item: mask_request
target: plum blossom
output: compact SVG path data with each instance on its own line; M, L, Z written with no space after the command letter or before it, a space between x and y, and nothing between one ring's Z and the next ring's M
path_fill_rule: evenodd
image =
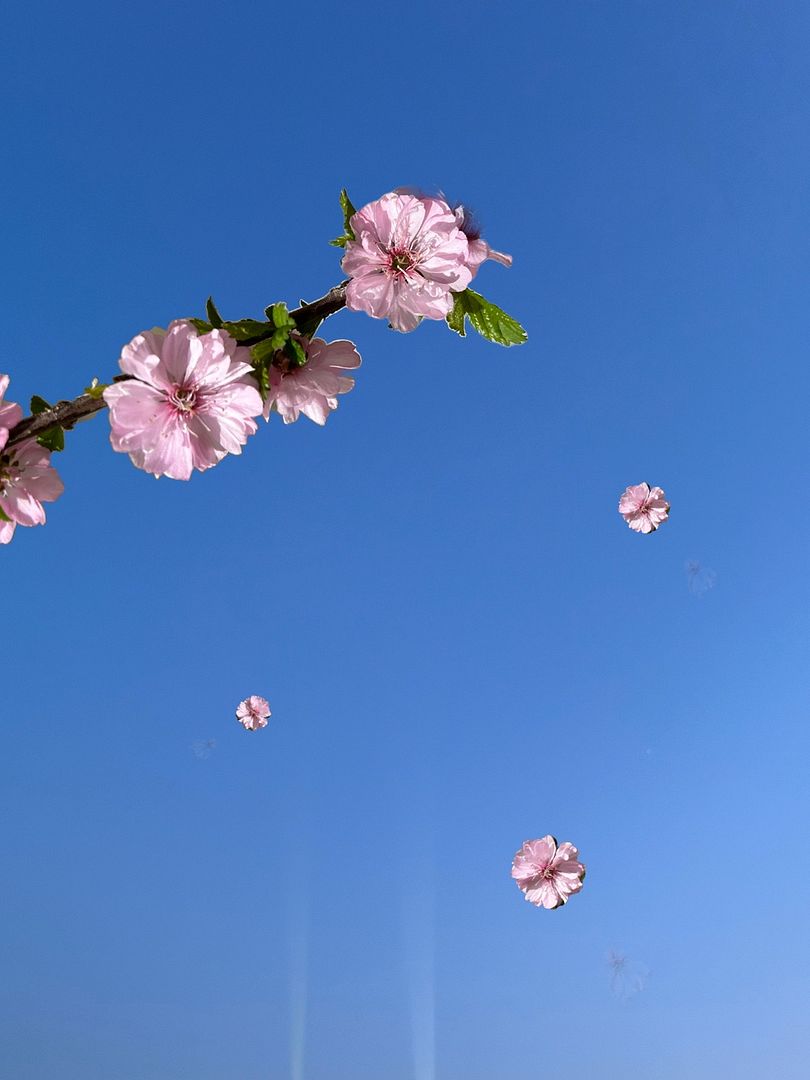
M43 448L32 439L16 446L0 455L0 544L8 544L12 539L17 525L28 526L43 525L47 519L42 503L55 501L63 492L64 488L56 470L50 465L51 452Z
M659 487L652 487L645 482L640 484L627 487L620 499L618 507L619 512L624 518L630 529L645 534L655 531L668 517L670 507L665 499L663 490Z
M539 907L554 909L566 903L569 896L581 890L586 871L585 866L578 861L578 849L568 842L559 845L553 836L547 835L540 839L525 842L514 857L511 875L525 895L526 900Z
M236 717L246 730L254 731L267 726L271 712L268 702L263 698L257 695L253 695L239 703L236 712Z
M251 373L250 353L225 332L217 329L200 336L187 320L174 321L165 332L159 327L136 336L123 350L119 361L122 372L133 377L108 387L103 393L110 412L112 446L116 451L128 453L134 465L158 477L163 475L188 481L194 469L203 471L214 466L229 453L237 454L257 428L254 418L262 412L262 400Z
M0 375L0 451L4 448L8 439L10 429L22 420L23 413L21 407L15 403L4 401L4 396L10 381L9 375Z
M457 226L466 236L468 240L468 247L467 266L474 277L483 262L490 259L506 267L511 267L513 260L511 255L505 254L492 249L489 245L481 236L481 229L475 217L467 207L459 204L454 210Z
M346 376L341 372L359 367L361 359L353 343L347 340L339 340L328 343L320 338L308 339L295 335L307 354L307 364L282 370L272 365L269 370L269 388L264 407L264 417L269 420L271 410L277 411L286 424L295 422L302 413L317 424L324 425L331 411L338 407L337 396L348 392L354 387L354 379Z
M394 329L404 332L413 331L423 318L441 320L453 309L452 293L465 290L474 275L466 263L469 255L467 238L457 226L455 215L443 200L399 192L391 192L356 212L349 221L356 239L347 243L342 266L351 279L346 294L348 309L365 311L374 318L386 318Z

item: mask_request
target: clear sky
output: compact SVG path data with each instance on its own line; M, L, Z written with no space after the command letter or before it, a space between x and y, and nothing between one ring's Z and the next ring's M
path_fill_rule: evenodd
M21 530L0 556L5 628L2 635L3 882L0 891L0 1078L15 1080L491 1080L514 1076L610 1080L806 1078L808 965L808 459L810 8L797 2L353 4L30 3L6 12L0 54L3 114L0 370L12 374L11 399L72 397L94 376L111 377L122 345L142 329L201 311L210 292L228 317L258 316L269 301L316 297L340 279L338 190L345 184L357 206L403 183L438 188L478 209L491 244L515 256L511 271L487 263L477 287L525 322L530 343L508 351L431 323L404 337L363 316L341 313L327 331L356 340L365 364L325 428L273 421L236 457L187 484L151 479L109 448L106 414L78 427L57 463L67 488L43 529ZM555 913L527 905L508 874L521 841L548 833L577 844L589 871L584 891ZM630 533L615 510L622 489L643 479L666 488L672 519L650 538ZM649 970L644 988L625 1001L611 991L610 948ZM272 726L251 736L233 720L235 703L251 692L270 698ZM714 588L693 595L684 565L692 559L716 573Z

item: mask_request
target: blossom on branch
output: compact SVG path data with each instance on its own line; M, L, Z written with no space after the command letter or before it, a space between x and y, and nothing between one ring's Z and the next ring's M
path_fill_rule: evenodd
M10 429L20 422L23 416L22 409L18 404L4 401L4 396L10 381L9 375L0 375L0 451L4 448L8 439Z
M236 717L246 730L254 731L267 726L268 720L271 714L269 703L263 698L257 695L252 695L238 704L236 712Z
M348 392L354 387L354 379L343 374L345 370L357 368L361 364L361 359L353 343L347 340L339 340L328 343L320 338L307 339L296 334L295 338L302 346L307 356L307 362L300 366L290 366L286 371L272 365L269 370L269 388L264 407L264 417L269 420L271 411L277 411L286 424L295 422L302 413L317 424L324 425L330 411L338 407L337 396Z
M512 256L493 250L486 241L482 239L480 226L474 216L469 209L460 204L453 209L458 228L466 235L468 242L467 266L474 277L483 262L490 259L508 268L513 264Z
M582 889L586 868L578 859L578 849L568 842L558 845L554 836L548 835L540 839L525 842L514 857L511 875L525 895L525 899L536 906L551 909L564 905L570 896Z
M0 455L0 544L7 544L12 540L17 524L28 527L44 524L47 518L42 503L55 501L63 492L64 486L56 471L50 464L51 452L37 444L35 440L29 440Z
M154 475L189 480L193 470L203 471L214 466L229 453L237 454L257 428L255 417L262 413L262 401L253 376L249 349L238 345L228 333L216 329L200 336L189 322L178 319L165 331L159 328L139 334L123 350L119 361L122 372L134 378L108 386L103 395L110 413L112 447L117 451L128 453L134 465Z
M627 487L620 499L618 506L619 512L633 531L648 534L655 530L667 519L670 508L660 487L652 487L647 482Z
M468 265L469 251L467 237L458 227L455 215L443 200L392 191L352 215L349 223L355 238L347 242L342 266L350 278L346 294L347 308L361 310L376 318L386 318L394 329L404 332L413 331L423 318L443 320L453 308L453 292L465 291L474 274Z

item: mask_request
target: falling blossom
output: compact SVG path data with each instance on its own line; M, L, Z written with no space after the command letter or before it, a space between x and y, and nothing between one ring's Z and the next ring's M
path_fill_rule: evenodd
M621 952L610 950L607 955L607 963L611 973L611 991L614 996L622 1000L626 1000L645 989L650 972L646 966L631 959Z
M482 263L488 259L492 260L506 267L511 267L513 261L512 256L493 250L481 236L481 229L475 217L468 208L460 204L453 210L458 227L466 236L468 240L468 247L467 266L474 277Z
M257 695L253 695L239 703L236 712L236 717L246 730L254 731L267 726L268 718L272 715L268 702L263 698Z
M264 408L264 417L269 420L271 410L278 411L286 424L295 422L301 413L320 425L325 424L330 412L338 407L337 396L348 392L354 387L354 379L343 375L343 371L357 368L362 361L353 343L346 340L339 340L328 343L318 337L311 340L295 335L307 353L307 363L284 371L273 365L269 371L269 389Z
M216 739L210 738L206 740L195 742L192 746L193 753L198 760L203 760L207 759L216 747Z
M547 835L541 839L526 841L514 857L511 874L529 902L547 909L554 909L566 903L570 895L580 891L585 877L586 867L578 861L578 849L568 842L559 845L553 836Z
M701 598L707 592L713 588L716 583L717 575L713 569L703 566L699 561L691 560L685 564L688 589L692 595Z
M474 275L467 264L469 253L467 237L457 226L455 215L443 200L391 191L354 214L349 222L356 238L348 243L342 266L351 279L346 294L348 309L365 311L374 318L387 318L394 329L404 332L413 331L423 318L441 320L453 309L452 293L465 290Z
M63 492L64 488L56 470L50 464L51 452L43 448L32 439L18 445L0 455L0 544L6 544L11 541L17 525L28 526L43 525L47 519L42 503L55 501Z
M119 362L122 371L134 378L111 385L103 393L110 412L112 448L129 454L134 465L154 475L188 480L194 469L203 471L214 466L229 453L240 454L242 447L257 428L254 418L262 412L262 400L252 375L249 349L240 346L222 329L199 335L189 321L174 321L166 331L159 328L139 334L124 348Z
M0 375L0 451L4 448L8 439L10 429L22 420L23 413L21 407L16 403L4 401L4 396L10 381L9 375Z
M656 530L668 516L670 507L665 499L663 490L658 487L652 487L647 482L627 487L620 499L618 509L630 528L635 531L646 534Z

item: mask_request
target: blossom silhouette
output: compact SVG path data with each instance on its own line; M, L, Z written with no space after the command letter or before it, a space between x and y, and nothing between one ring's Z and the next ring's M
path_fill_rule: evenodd
M65 490L55 468L50 465L51 452L41 447L33 439L18 445L0 455L0 544L7 544L12 540L17 524L27 527L45 524L46 518L43 502L54 502Z
M715 571L709 567L704 566L696 560L689 560L685 566L689 592L694 596L700 598L716 585L717 575Z
M650 972L645 965L631 959L624 954L615 950L610 950L607 955L607 963L611 973L611 991L614 996L622 1000L626 1000L645 989Z
M16 403L4 401L4 396L10 381L9 375L0 375L0 451L4 448L7 442L10 429L20 422L23 415L21 407Z
M236 712L236 717L246 730L254 731L267 726L271 712L268 702L263 698L257 695L253 695L239 703Z
M361 310L376 318L387 318L394 329L404 332L413 331L422 318L442 320L453 308L452 293L465 290L474 275L467 264L469 253L467 237L457 226L455 215L443 200L397 192L391 192L357 211L350 220L355 239L347 243L342 265L350 280L346 294L347 308Z
M354 379L343 374L344 371L356 368L361 364L361 359L353 343L346 340L339 340L328 343L318 337L311 340L295 335L307 354L307 363L284 371L273 365L269 371L269 388L264 407L264 417L269 420L271 411L277 411L286 424L295 422L301 413L320 425L325 424L330 412L338 407L337 396L350 391L354 386Z
M586 868L578 859L578 849L568 842L559 845L553 836L547 835L540 839L525 842L514 857L511 875L525 895L526 900L539 907L553 909L565 904L570 896L582 889Z
M627 487L620 499L618 508L631 530L645 534L655 531L668 517L670 507L665 499L663 490L659 487L652 487L645 482L640 484Z
M215 330L200 336L188 321L174 321L166 332L158 328L140 334L124 347L120 361L121 370L134 378L111 385L104 392L104 399L109 407L113 449L129 454L134 465L154 475L188 480L193 470L203 471L216 465L227 453L240 454L242 447L257 428L254 418L263 412L261 397L252 376L249 349L239 346L225 331Z

